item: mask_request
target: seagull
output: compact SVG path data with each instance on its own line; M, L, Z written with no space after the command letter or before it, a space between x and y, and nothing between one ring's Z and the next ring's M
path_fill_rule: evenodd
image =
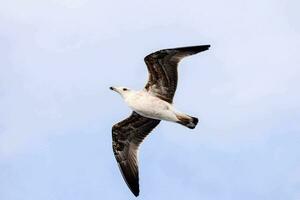
M194 46L160 50L150 54L144 58L149 74L148 81L143 90L138 91L130 89L126 87L110 87L110 89L120 94L124 101L133 111L129 117L122 121L116 124L112 128L112 144L114 155L117 161L119 168L124 179L132 193L137 197L139 192L138 150L139 146L148 134L159 124L161 120L173 122L186 126L187 128L194 129L198 122L198 118L186 114L176 109L172 104L177 85L178 74L177 69L178 64L182 58L204 51L208 50L211 45L203 45L199 46Z

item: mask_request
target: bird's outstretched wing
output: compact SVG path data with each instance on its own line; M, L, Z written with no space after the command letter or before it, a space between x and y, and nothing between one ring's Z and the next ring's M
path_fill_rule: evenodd
M137 154L138 148L140 144L149 133L159 124L160 120L157 120L144 117L134 112L128 118L116 124L112 128L112 141L113 151L119 166L122 175L128 186L135 196L139 196L139 180L138 161Z
M145 87L146 90L156 96L170 103L172 103L175 92L176 91L178 75L177 74L177 66L181 59L187 56L195 54L209 49L210 45L204 45L198 46L185 47L170 49L166 49L155 52L145 57L144 59L148 69L149 75L148 81Z

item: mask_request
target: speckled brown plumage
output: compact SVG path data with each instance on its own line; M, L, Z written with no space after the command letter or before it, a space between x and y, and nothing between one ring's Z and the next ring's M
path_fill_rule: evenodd
M113 147L113 151L119 166L122 175L128 186L135 196L139 196L139 179L138 172L137 151L140 144L147 135L159 124L160 120L157 120L144 117L134 112L128 118L114 125L112 129Z
M145 57L144 60L147 66L149 74L148 82L145 87L148 91L152 93L156 96L172 104L173 99L177 86L178 77L177 66L181 59L187 56L195 54L209 49L210 45L203 45L201 46L186 47L180 48L170 49L166 49L155 52Z

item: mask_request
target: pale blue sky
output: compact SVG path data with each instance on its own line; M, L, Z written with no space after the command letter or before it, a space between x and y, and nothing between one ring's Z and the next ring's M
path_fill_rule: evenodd
M200 118L200 124L193 130L164 121L142 145L140 155L140 199L238 200L242 199L257 200L300 200L300 95L299 91L300 79L300 26L299 1L294 0L210 1L193 0L183 1L175 0L127 1L67 0L12 0L1 3L0 14L0 200L64 200L135 199L122 179L111 149L111 126L129 115L130 111L116 94L107 89L113 85L123 85L137 89L142 88L148 76L143 60L144 56L158 49L192 45L211 44L211 50L186 59L181 63L179 71L180 77L175 103L179 109Z

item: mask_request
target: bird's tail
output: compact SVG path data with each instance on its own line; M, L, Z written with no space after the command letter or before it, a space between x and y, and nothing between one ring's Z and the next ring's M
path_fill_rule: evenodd
M183 114L180 113L179 115L177 112L176 116L178 120L177 123L178 123L191 129L194 129L198 123L199 119L198 121L198 118Z

